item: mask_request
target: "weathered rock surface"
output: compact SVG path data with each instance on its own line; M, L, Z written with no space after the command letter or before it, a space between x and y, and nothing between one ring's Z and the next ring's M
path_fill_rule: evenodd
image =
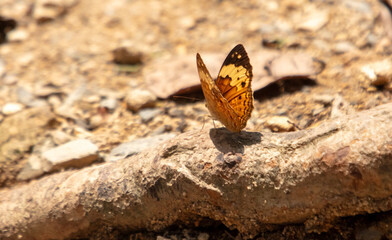
M49 172L72 167L78 168L82 167L87 166L93 162L98 159L98 147L90 141L86 139L76 139L78 140L71 141L67 143L46 151L42 153L42 158L47 162L50 168L45 170Z
M350 115L343 115L312 129L290 133L272 133L244 132L233 134L224 129L214 129L183 134L163 144L154 151L149 150L127 159L74 171L59 173L26 185L0 190L0 237L4 239L24 238L29 239L58 239L87 236L105 223L117 228L126 228L129 232L144 229L157 231L176 223L203 217L219 221L249 237L262 232L265 226L293 223L303 223L307 232L326 230L340 217L391 210L392 192L392 157L392 104L386 104L370 110Z

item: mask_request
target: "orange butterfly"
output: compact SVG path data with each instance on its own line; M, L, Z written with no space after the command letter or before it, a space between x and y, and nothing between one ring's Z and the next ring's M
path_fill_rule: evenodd
M199 54L197 52L197 66L202 88L206 101L206 105L213 118L218 120L229 130L233 132L239 132L245 127L253 109L253 92L251 88L252 72L252 67L250 64L249 58L242 44L239 44L233 48L226 58L219 72L218 77L215 82L212 78Z

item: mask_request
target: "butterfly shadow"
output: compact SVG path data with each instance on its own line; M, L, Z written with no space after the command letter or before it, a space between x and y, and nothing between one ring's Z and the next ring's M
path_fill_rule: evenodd
M258 132L249 132L243 131L236 133L231 132L225 128L212 128L209 134L212 141L216 148L221 152L225 154L230 153L236 154L237 153L244 154L244 146L249 145L257 144L261 142L262 133Z

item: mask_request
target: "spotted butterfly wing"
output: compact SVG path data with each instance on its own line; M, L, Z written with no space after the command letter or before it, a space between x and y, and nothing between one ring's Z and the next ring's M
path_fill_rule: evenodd
M206 100L206 104L213 118L219 120L228 129L233 132L239 132L245 127L253 109L253 93L251 88L252 72L252 67L250 64L249 58L243 46L239 44L229 53L221 68L216 81L214 82L199 54L197 54L197 63L199 75L203 92Z

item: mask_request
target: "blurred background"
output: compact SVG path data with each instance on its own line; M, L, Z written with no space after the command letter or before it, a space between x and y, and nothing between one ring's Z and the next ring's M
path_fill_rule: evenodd
M242 43L248 52L254 75L253 84L255 108L245 131L296 131L315 126L339 114L367 109L391 101L391 52L392 26L390 1L344 0L339 1L295 0L248 1L120 0L97 1L87 0L0 0L0 186L4 187L37 178L60 169L79 167L105 161L113 161L133 154L187 131L204 131L214 126L204 104L195 62L196 52L200 53L214 78L228 53L237 43ZM98 149L98 157L92 162L76 165L61 165L53 169L45 152L80 138L87 140ZM128 143L126 150L117 147Z

